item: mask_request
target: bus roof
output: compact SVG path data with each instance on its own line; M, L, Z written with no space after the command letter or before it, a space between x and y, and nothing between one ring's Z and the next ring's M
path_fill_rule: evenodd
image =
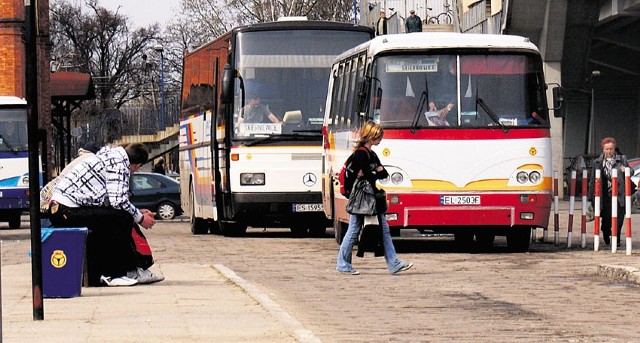
M17 105L26 106L27 104L26 100L13 96L0 96L0 106L4 106Z
M287 20L276 21L272 22L264 22L246 25L237 27L228 32L217 37L203 44L186 55L192 54L200 50L205 49L213 43L220 39L225 39L226 36L231 33L258 31L285 30L297 30L301 29L320 30L342 30L368 32L372 37L374 32L371 27L359 25L355 25L351 23L327 21L308 20L295 17L287 17Z
M367 50L371 56L384 52L391 51L421 50L424 49L473 49L524 50L539 53L538 48L525 37L510 35L486 34L475 34L440 32L418 32L420 33L400 34L393 34L378 36L373 39L343 53L335 59L337 61L342 60L359 51Z

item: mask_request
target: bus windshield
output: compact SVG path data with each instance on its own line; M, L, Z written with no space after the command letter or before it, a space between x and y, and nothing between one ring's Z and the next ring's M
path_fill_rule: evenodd
M548 126L548 112L544 92L545 88L541 64L531 56L510 54L446 55L405 54L382 56L374 62L368 110L372 118L380 123L386 128L424 128L428 127L445 128L484 128L492 126L507 128Z
M0 152L11 152L26 151L28 148L27 121L26 110L23 108L0 108Z
M234 139L260 139L266 137L279 138L305 136L311 136L320 141L330 68L331 63L338 54L369 39L369 33L326 30L282 30L278 31L258 31L239 33L237 37L236 67L243 82L236 82L234 105ZM241 103L244 90L245 104Z

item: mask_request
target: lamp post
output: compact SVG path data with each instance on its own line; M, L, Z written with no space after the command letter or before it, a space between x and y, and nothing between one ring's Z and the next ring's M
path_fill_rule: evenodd
M165 108L164 85L163 68L164 70L163 61L163 46L160 44L156 44L153 49L155 50L155 51L160 53L161 60L160 69L160 83L161 105L160 129L160 130L164 130Z

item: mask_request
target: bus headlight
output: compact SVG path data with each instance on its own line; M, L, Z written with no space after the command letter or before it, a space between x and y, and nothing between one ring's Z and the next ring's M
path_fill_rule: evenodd
M392 183L397 185L402 183L404 179L402 174L398 172L396 172L391 175L391 179Z
M522 171L516 175L516 179L519 183L523 184L527 182L529 179L529 178L526 172Z
M241 173L240 176L240 184L242 185L246 185L250 186L255 185L265 185L265 174L263 173Z
M540 181L541 177L540 173L536 171L532 171L529 175L529 181L534 184L536 184Z

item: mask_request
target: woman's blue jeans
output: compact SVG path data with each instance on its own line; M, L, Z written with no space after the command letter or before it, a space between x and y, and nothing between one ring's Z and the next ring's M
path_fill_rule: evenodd
M348 229L343 240L338 253L336 270L348 272L352 270L352 254L354 245L357 240L364 221L364 216L351 214ZM395 273L405 264L397 256L390 233L390 230L384 214L378 215L378 220L382 228L384 250L387 267L390 273Z

